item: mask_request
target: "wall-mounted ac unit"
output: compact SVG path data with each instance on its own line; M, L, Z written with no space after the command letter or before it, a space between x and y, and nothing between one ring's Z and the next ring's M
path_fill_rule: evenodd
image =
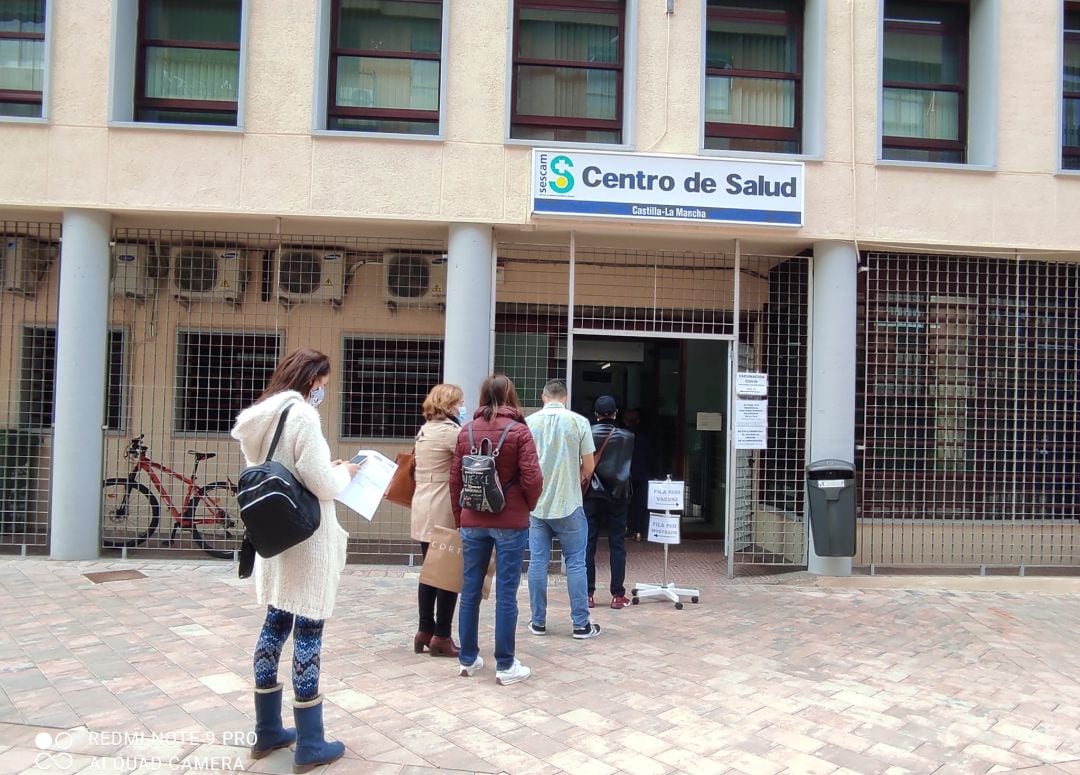
M51 264L57 253L56 244L40 241L26 237L4 236L2 240L3 251L0 255L0 272L3 282L3 290L27 296L34 296L49 270Z
M112 270L111 291L113 296L143 300L156 297L157 292L158 260L156 247L144 244L134 244L118 243L113 246L112 257Z
M247 276L248 251L192 246L175 246L170 249L170 267L169 279L171 291L174 297L182 301L219 301L238 304L242 299Z
M329 250L282 246L277 252L275 262L277 296L280 301L289 303L328 301L338 306L342 302L345 274L346 255L344 250Z
M384 299L389 306L435 307L445 305L447 272L445 255L435 255L402 251L387 251L384 255Z

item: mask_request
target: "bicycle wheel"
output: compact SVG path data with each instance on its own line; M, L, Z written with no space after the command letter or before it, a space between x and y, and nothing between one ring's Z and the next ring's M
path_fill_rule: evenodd
M106 548L132 547L144 544L158 527L160 509L156 498L145 485L122 477L106 479L103 483L101 510L102 528L102 545Z
M232 559L242 536L242 526L239 519L239 510L235 495L235 489L227 482L221 481L204 486L194 505L192 517L192 532L197 543L210 556L222 559Z

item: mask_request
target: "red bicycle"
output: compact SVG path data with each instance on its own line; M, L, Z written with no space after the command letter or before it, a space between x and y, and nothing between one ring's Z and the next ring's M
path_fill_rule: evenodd
M187 450L195 458L191 476L187 477L150 458L142 434L132 440L125 452L125 458L135 461L132 470L126 477L104 479L102 503L103 528L103 546L110 548L132 547L142 545L157 531L160 519L160 504L158 498L138 478L145 470L158 494L170 511L174 521L169 544L181 529L190 529L197 544L213 558L231 559L240 540L238 508L235 498L236 486L230 481L220 481L201 486L197 482L197 471L201 461L214 458L216 453ZM187 488L178 508L164 486L159 471L184 483Z

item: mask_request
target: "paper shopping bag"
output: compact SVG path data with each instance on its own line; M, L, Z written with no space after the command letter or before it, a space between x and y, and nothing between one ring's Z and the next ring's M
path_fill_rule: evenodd
M436 526L431 530L428 550L420 574L420 582L439 589L460 593L463 581L463 557L460 533L455 529ZM483 599L488 599L495 567L494 552L484 580L482 595Z

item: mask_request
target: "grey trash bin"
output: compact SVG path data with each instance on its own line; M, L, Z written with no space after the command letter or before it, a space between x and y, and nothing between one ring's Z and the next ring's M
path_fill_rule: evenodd
M806 467L810 514L810 522L816 555L824 557L853 557L855 553L855 468L853 463L836 459L826 459L813 462Z

